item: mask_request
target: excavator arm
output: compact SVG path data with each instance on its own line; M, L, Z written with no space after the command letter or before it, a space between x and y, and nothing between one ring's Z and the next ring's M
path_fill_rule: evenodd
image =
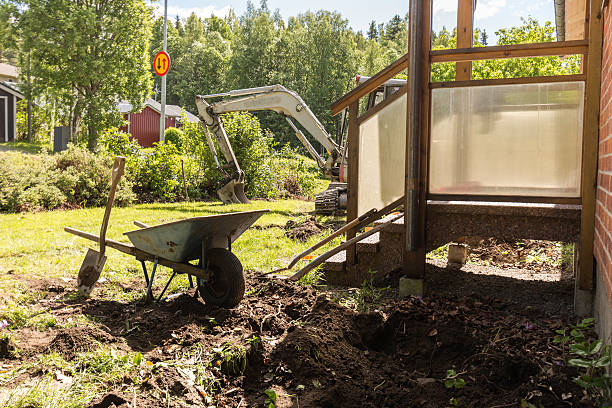
M250 202L244 193L244 175L236 158L219 116L223 113L245 111L274 111L285 117L296 134L296 136L327 175L331 176L332 170L343 158L338 145L326 131L323 126L300 96L280 85L262 87L229 91L229 92L195 97L200 119L205 130L208 142L218 167L227 177L226 183L218 192L220 199L226 203ZM327 160L323 159L309 142L305 136L292 121L291 117L295 120L322 145L328 152ZM209 130L212 132L227 163L224 167L220 165L214 145ZM206 100L214 97L228 97L232 98L209 104ZM231 173L226 172L225 168L229 168Z

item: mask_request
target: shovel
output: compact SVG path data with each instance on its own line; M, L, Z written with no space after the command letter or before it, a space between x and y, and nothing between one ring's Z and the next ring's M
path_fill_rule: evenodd
M109 219L114 200L116 189L119 181L124 172L125 158L117 155L113 165L111 186L104 215L101 228L99 242L100 248L99 252L89 248L79 272L77 282L77 286L80 293L86 296L90 294L95 284L99 278L106 261L105 251L106 243L105 237Z

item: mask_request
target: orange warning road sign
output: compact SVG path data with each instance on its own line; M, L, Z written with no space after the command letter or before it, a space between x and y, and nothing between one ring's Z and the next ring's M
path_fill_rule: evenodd
M163 51L159 51L156 55L153 62L154 70L157 75L161 77L166 75L170 67L170 58L167 52Z

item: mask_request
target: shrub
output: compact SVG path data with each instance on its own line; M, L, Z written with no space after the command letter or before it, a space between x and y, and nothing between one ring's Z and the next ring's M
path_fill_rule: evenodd
M46 154L32 155L14 152L6 152L0 155L0 165L5 171L0 181L0 211L5 212L33 211L42 209L69 208L105 205L110 188L112 157L105 154L97 155L78 147L70 146L69 149L55 156L50 156ZM135 198L130 180L121 179L115 198L116 205L125 205L131 203Z
M131 135L127 133L119 131L116 129L111 129L104 132L103 133L100 138L100 146L112 155L116 156L117 155L128 157L139 153L140 147L136 140L131 140Z
M173 199L180 195L181 181L181 157L175 145L168 143L162 144L155 144L154 148L145 153L141 150L138 154L128 158L128 176L133 183L135 193L139 195L140 199L144 201L150 201L158 199L167 200Z
M170 143L173 144L180 152L182 149L182 147L184 135L182 131L181 130L174 127L170 127L165 130L165 139L166 143Z
M312 195L316 186L316 182L319 172L315 162L298 154L287 145L279 153L273 149L273 135L269 132L262 129L258 120L255 116L249 113L230 113L222 116L222 121L238 162L245 174L246 194L252 198L276 198L291 189L291 194ZM212 153L207 144L203 129L199 124L186 123L184 127L184 152L192 157L202 169L198 182L206 191L208 195L215 196L217 188L221 186L223 179L222 173L217 169Z

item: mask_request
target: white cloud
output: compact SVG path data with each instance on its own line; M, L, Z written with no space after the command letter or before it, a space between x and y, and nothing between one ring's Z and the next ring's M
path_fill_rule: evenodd
M457 0L434 0L433 3L433 9L434 13L441 12L457 12L458 7L458 3Z
M225 17L229 12L232 7L228 5L221 8L216 8L215 6L197 7L191 7L169 6L167 11L169 19L173 19L178 15L180 18L185 19L193 13L202 18L206 18L212 15L219 17ZM163 8L163 4L161 4L156 6L155 15L162 16L164 11Z
M506 6L507 0L480 0L477 4L475 15L475 18L480 19L484 19L492 17L498 14Z

